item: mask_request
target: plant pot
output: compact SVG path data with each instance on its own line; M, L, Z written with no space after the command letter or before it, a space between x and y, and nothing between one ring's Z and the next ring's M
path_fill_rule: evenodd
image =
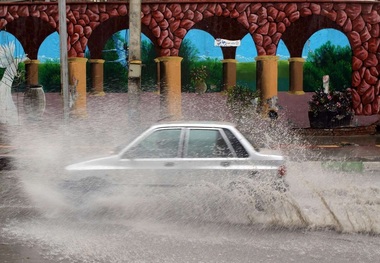
M195 84L195 89L196 93L201 94L205 93L207 89L207 83L206 85L205 81L200 81L196 83Z
M30 85L32 86L28 86L24 94L23 104L25 113L28 119L33 120L40 120L42 117L44 113L46 106L46 100L44 91L42 85Z
M335 112L330 112L326 111L328 112L318 112L316 113L312 112L308 112L308 115L311 129L312 128L324 128L324 129L341 127L350 126L353 116L352 114L342 116Z

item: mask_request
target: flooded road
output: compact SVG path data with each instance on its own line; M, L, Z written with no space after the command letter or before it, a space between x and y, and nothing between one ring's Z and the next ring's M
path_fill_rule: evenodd
M56 176L48 179L32 173L25 174L15 171L1 172L0 209L0 262L148 262L337 262L378 262L380 242L380 174L337 173L325 170L314 163L294 163L289 166L288 179L292 190L282 195L263 191L264 200L269 200L264 210L257 208L250 197L242 192L229 191L224 185L209 185L197 188L167 189L163 191L136 189L114 188L110 191L97 191L85 196L86 202L72 203L68 192L56 191Z

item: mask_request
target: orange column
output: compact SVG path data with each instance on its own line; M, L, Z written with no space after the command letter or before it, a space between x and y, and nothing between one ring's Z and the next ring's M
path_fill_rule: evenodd
M269 102L272 99L277 98L278 94L278 56L259 56L255 58L257 63L256 68L256 76L257 90L260 90L261 94L263 110L263 114L267 113L271 106Z
M223 90L227 90L228 87L235 86L236 84L236 68L237 60L233 59L224 59L223 61L222 59L223 67L223 84L222 88Z
M293 57L289 59L289 85L290 83L289 93L297 95L302 95L304 94L303 87L303 66L305 61L306 60L300 57Z
M105 95L104 88L104 64L105 60L101 59L90 59L89 61L91 69L91 75L92 85L90 94L96 96L103 96Z
M39 60L31 60L29 59L25 61L26 80L26 84L29 86L34 85L38 85L39 83L38 77L39 79L38 70Z
M162 118L166 118L172 120L177 120L181 119L182 115L182 111L181 84L181 64L182 58L177 56L166 56L157 58L159 68L160 76L159 82L160 92L160 105Z
M87 58L76 58L68 58L69 76L69 82L71 87L77 81L76 92L76 96L71 113L73 117L87 117L87 110L86 99L87 95L86 88L87 88L86 81L86 68Z

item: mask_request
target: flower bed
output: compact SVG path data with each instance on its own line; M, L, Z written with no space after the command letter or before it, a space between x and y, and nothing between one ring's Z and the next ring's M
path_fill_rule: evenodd
M352 98L351 93L349 89L344 92L337 91L333 91L325 92L321 89L316 91L309 102L309 110L308 114L311 128L332 128L350 126L354 115L352 108Z

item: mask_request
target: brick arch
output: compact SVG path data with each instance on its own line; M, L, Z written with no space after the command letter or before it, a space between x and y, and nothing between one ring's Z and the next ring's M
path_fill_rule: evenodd
M214 16L203 19L194 25L191 29L197 29L202 30L208 33L215 38L220 38L232 40L241 40L249 31L241 24L237 20L230 17ZM236 47L222 47L223 59L234 59L236 56Z
M310 15L312 16L302 17L287 27L281 38L284 42L288 49L291 57L302 57L302 53L304 46L309 38L315 33L323 29L332 28L342 32L344 34L341 27L331 20L324 16L316 15ZM302 32L302 34L299 33Z
M177 4L169 3L142 5L142 12L143 14L142 23L149 27L157 41L160 51L160 56L178 56L180 45L186 34L190 29L195 28L205 30L214 36L218 35L223 36L224 34L223 29L215 30L207 28L207 21L215 24L216 21L224 21L221 17L232 20L236 20L235 25L239 25L238 33L242 27L248 30L247 16L242 15L249 3L200 3L185 3Z
M117 17L111 18L105 21L96 27L92 32L88 40L88 46L90 53L92 59L102 59L102 51L107 41L111 38L113 34L121 30L128 29L129 23L129 17L124 16L122 17Z
M14 14L8 16L7 19L2 19L0 23L4 26L1 28L8 32L13 34L20 42L23 47L25 52L30 59L37 59L38 55L38 51L42 43L48 36L54 32L56 32L55 23L49 22L49 19L43 15L41 16L42 12L35 12L31 14L24 8L19 7L15 6L12 12L8 9L9 14Z
M92 32L88 39L88 43L87 44L90 52L91 58L96 59L102 58L102 51L108 39L112 37L113 34L119 31L129 29L129 16L124 16L122 17L117 17L111 18L98 25ZM143 34L144 34L154 43L152 40L152 34L150 30L143 24L141 28Z
M258 21L260 21L260 13L263 18L261 22L257 22L260 26L252 32L256 43L260 49L258 51L259 55L274 55L279 39L278 34L283 35L289 27L292 33L292 25L302 18L310 16L318 16L327 17L321 21L327 22L334 27L338 27L348 37L353 51L352 68L352 83L353 105L356 114L361 115L369 115L378 114L380 109L380 87L379 72L380 68L379 63L380 55L379 50L380 22L379 5L372 3L359 4L355 3L307 3L290 3L264 4L257 8ZM292 52L296 52L299 48L300 43L295 43L292 48ZM290 39L290 37L285 36L285 39ZM287 40L288 45L291 40ZM307 36L302 36L303 39Z
M73 4L69 5L69 10L67 14L68 23L67 27L68 35L68 57L84 57L85 51L89 39L94 31L98 27L103 23L107 24L108 23L112 24L112 21L122 21L123 17L128 20L128 9L126 4L111 4L109 5L93 3L86 4ZM89 46L95 54L99 53L91 43ZM103 30L108 33L108 30L106 26L99 30L100 33ZM98 33L97 37L101 37ZM113 17L116 20L112 20Z

